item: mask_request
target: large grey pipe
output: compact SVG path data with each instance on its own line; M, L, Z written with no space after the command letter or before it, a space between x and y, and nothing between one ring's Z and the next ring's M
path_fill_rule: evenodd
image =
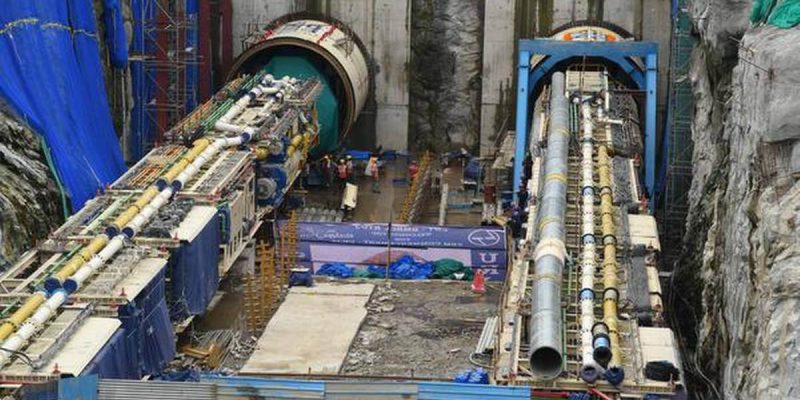
M561 374L563 362L563 337L561 309L561 286L565 255L565 223L567 166L569 143L569 103L565 93L565 78L562 72L553 73L551 81L550 114L547 145L545 157L545 175L538 218L538 242L535 253L530 329L530 361L532 372L544 378L554 378Z

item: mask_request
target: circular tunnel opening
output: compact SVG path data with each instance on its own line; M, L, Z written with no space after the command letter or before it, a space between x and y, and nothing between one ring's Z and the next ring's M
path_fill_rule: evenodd
M353 128L370 95L372 82L370 65L363 44L351 29L341 22L331 18L307 13L287 14L271 22L265 27L257 42L245 50L234 62L228 75L228 81L244 73L253 73L264 69L277 77L286 75L298 78L317 78L322 82L323 90L316 102L320 126L319 143L311 153L317 155L334 151Z

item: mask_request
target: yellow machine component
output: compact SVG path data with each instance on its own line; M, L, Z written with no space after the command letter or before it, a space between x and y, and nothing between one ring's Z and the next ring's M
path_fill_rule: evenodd
M44 293L38 292L27 298L21 307L16 310L0 327L0 341L5 340L10 334L14 332L17 327L38 309L38 308L46 299Z
M85 262L87 261L104 247L108 241L108 237L102 233L96 237L88 244L78 253Z
M139 213L140 207L134 204L127 209L116 218L114 220L111 225L118 229L122 229L125 225Z
M617 273L615 227L613 215L613 204L611 182L610 162L607 145L600 145L598 151L599 177L600 181L602 226L604 248L603 283L605 290L613 289L613 295L604 295L603 304L604 322L608 328L609 338L612 355L609 366L622 366L618 325L618 284Z
M170 182L182 172L191 162L184 158L182 158L174 164L162 177L168 182Z
M300 147L301 144L303 140L303 135L302 135L299 134L291 138L291 145L295 147L296 148Z
M84 263L88 261L107 244L108 238L104 233L96 237L75 255L58 271L53 275L62 282L68 278L78 270Z
M295 152L296 150L295 146L291 145L287 147L287 156L291 157Z
M193 147L182 157L190 162L195 160L197 156L201 154L208 146L212 142L208 139L205 138L196 140L193 144Z
M156 186L152 186L145 190L142 194L136 201L132 206L138 207L140 209L142 208L152 201L153 198L158 194L158 190Z
M267 158L269 154L269 152L267 148L263 147L257 147L255 151L256 159L259 160L263 160Z

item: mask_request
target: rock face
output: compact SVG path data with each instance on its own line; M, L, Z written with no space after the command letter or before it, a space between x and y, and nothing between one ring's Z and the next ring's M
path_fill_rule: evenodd
M410 100L409 146L413 149L449 150L462 144L470 148L477 146L480 132L481 70L483 1L471 0L412 0Z
M27 128L17 123L7 114L0 111L0 244L0 269L5 269L9 264L13 263L20 254L30 248L35 240L46 236L51 229L61 223L63 214L57 189L41 150L39 137Z
M673 287L674 324L680 329L685 368L690 375L692 387L697 398L765 398L800 399L800 341L797 337L800 319L800 183L796 182L800 136L800 68L800 31L796 29L783 30L770 26L750 27L747 18L752 1L716 0L694 0L692 11L701 40L695 51L691 76L695 94L694 143L694 174L683 254L676 266Z

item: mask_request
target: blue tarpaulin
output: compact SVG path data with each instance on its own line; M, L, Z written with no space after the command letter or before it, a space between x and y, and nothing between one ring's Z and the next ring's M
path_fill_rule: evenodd
M160 373L176 354L174 333L165 297L165 277L166 269L163 269L136 297L131 303L119 307L118 313L127 339L136 350L135 363L142 375Z
M111 64L114 68L123 69L127 68L128 64L128 46L120 0L103 0L103 21L105 25L105 39L109 53Z
M198 235L189 243L182 243L179 249L170 256L169 266L171 275L171 302L172 306L170 311L173 319L180 319L190 315L198 315L204 312L217 290L219 274L218 267L220 238L219 219L219 214L215 214Z
M341 278L349 278L353 276L354 269L342 263L326 263L319 268L316 272L316 274L321 275L334 277Z
M139 379L141 375L139 370L137 350L135 341L130 339L125 329L119 328L98 353L95 356L90 363L84 370L82 375L98 375L105 379Z
M43 0L3 2L3 10L0 14L0 99L23 121L44 138L52 153L55 169L70 196L73 209L78 209L101 188L115 180L126 169L112 122L105 92L92 1Z

